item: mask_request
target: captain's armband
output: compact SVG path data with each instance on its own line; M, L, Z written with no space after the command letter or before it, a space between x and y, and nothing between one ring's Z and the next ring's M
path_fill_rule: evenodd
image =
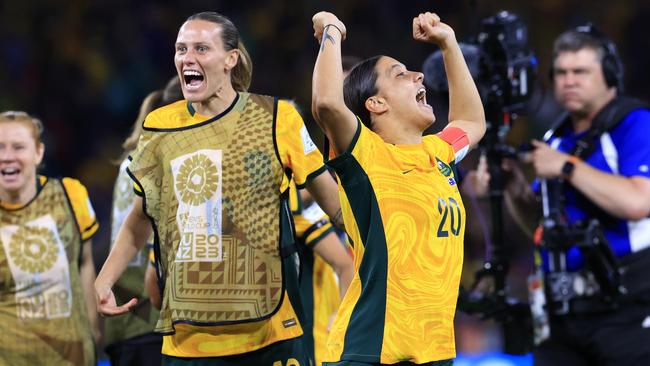
M456 127L448 126L436 135L440 138L451 145L455 153L455 158L456 164L462 160L469 150L470 143L469 138L467 134L463 129Z

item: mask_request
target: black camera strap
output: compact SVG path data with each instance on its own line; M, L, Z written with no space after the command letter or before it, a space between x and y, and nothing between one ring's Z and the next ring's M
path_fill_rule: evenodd
M569 153L583 160L587 158L592 153L595 148L595 139L602 134L610 130L616 126L631 112L638 109L650 109L647 104L637 99L625 96L617 96L604 107L595 117L590 128L582 137L578 139L574 147ZM566 113L560 117L558 123L548 132L547 137L553 136L558 137L566 133L571 126L571 117Z

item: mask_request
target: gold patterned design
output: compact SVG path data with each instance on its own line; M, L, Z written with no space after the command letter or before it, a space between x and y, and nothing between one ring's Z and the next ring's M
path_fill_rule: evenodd
M114 195L114 206L121 212L126 210L130 205L133 201L135 195L133 192L133 186L132 181L128 175L121 168L115 184Z
M88 197L84 187L79 183L64 187L60 180L50 178L44 184L42 189L30 204L18 210L4 211L0 208L0 229L18 227L6 242L6 250L0 250L0 278L4 279L5 295L0 306L3 317L0 328L3 339L0 345L0 365L18 365L27 363L37 365L72 365L89 366L94 365L95 353L82 288L78 265L81 248L81 235L75 221L76 212L72 207L85 207ZM51 289L62 284L49 282L54 278L48 277L47 287L43 281L42 271L57 265L56 259L67 261L69 282L70 293L45 291L33 293L38 287ZM55 316L48 319L33 319L27 322L19 317L19 311L30 310L34 304L42 308L47 308L47 314ZM15 263L20 271L33 275L29 286L18 286L11 270L10 260ZM52 258L56 235L65 253L57 252L56 258ZM51 219L56 228L42 225L26 225L36 221L47 221ZM71 302L70 316L58 316L65 312ZM30 300L27 304L18 304L17 299ZM28 279L23 277L20 282L25 283ZM31 299L44 300L35 303Z
M242 93L239 100L230 113L210 122L188 115L185 103L171 104L154 112L152 119L177 119L184 128L167 132L163 130L145 131L129 168L142 186L145 197L147 212L155 221L159 236L161 265L166 280L161 314L156 331L172 332L177 321L190 321L196 323L244 322L267 316L279 307L283 294L282 266L279 250L280 187L284 172L275 150L273 128L273 98ZM197 205L213 198L217 189L221 189L221 202L215 202L213 208L221 204L221 221L217 227L221 234L223 260L218 262L175 261L181 242L179 227L179 210L186 204ZM214 211L198 210L191 213L197 218L186 231L206 229L195 223L212 222ZM218 187L218 167L200 150L218 150L222 151L221 188ZM167 170L174 160L188 155L173 176Z
M181 195L181 200L185 203L194 206L199 206L211 198L214 194L218 187L217 177L218 172L217 168L207 156L202 154L198 154L186 160L180 167L176 184L176 189Z
M13 235L10 244L10 256L23 271L31 273L40 273L46 271L56 262L58 253L55 236L49 229L45 228L21 226L19 230Z

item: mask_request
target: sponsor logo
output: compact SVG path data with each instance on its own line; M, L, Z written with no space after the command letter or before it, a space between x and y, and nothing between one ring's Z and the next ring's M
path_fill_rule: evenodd
M297 325L297 321L293 318L290 318L292 319L289 319L282 321L283 326L286 328L292 327Z
M453 175L453 171L451 167L447 164L440 160L440 159L436 158L436 163L437 167L440 172L444 176L448 178L448 184L452 186L456 184L455 179L451 176Z

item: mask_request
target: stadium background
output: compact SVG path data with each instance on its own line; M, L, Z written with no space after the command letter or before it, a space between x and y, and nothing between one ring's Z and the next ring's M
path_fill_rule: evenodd
M592 20L616 42L626 68L625 81L629 93L650 101L650 36L650 2L629 0L611 1L548 0L542 1L490 0L439 1L405 0L326 0L210 1L46 0L36 1L0 0L0 110L24 110L41 118L45 126L46 159L42 172L49 175L77 177L87 186L102 228L94 240L95 265L101 266L109 247L109 221L112 187L117 170L114 160L120 156L121 141L129 132L141 101L149 91L162 87L175 72L173 64L173 46L178 28L186 17L198 11L215 10L229 16L239 28L254 63L252 91L294 99L302 106L313 137L318 141L322 138L309 117L311 74L317 50L310 19L319 10L334 11L346 24L350 33L343 47L344 53L364 57L380 54L392 55L412 69L420 70L423 61L435 48L411 40L411 18L419 12L433 10L453 27L461 41L476 33L480 19L508 9L520 16L528 26L531 48L538 57L540 91L550 87L547 77L553 39L569 27ZM482 364L489 352L498 351L500 346L498 327L461 314L458 318L459 351L469 356L457 365ZM514 225L507 225L507 242L514 261L510 276L510 291L515 297L525 298L525 277L530 266L530 243ZM473 271L480 266L484 251L481 223L471 217L475 212L473 208L467 211L470 217L466 247L467 256L464 281L471 280ZM539 135L550 122L549 117L555 110L551 103L545 103L538 118L530 117L516 121L510 140L516 142ZM479 202L477 207L485 212L485 202ZM511 362L530 362L529 358L521 358ZM466 164L469 168L474 160L469 158Z

